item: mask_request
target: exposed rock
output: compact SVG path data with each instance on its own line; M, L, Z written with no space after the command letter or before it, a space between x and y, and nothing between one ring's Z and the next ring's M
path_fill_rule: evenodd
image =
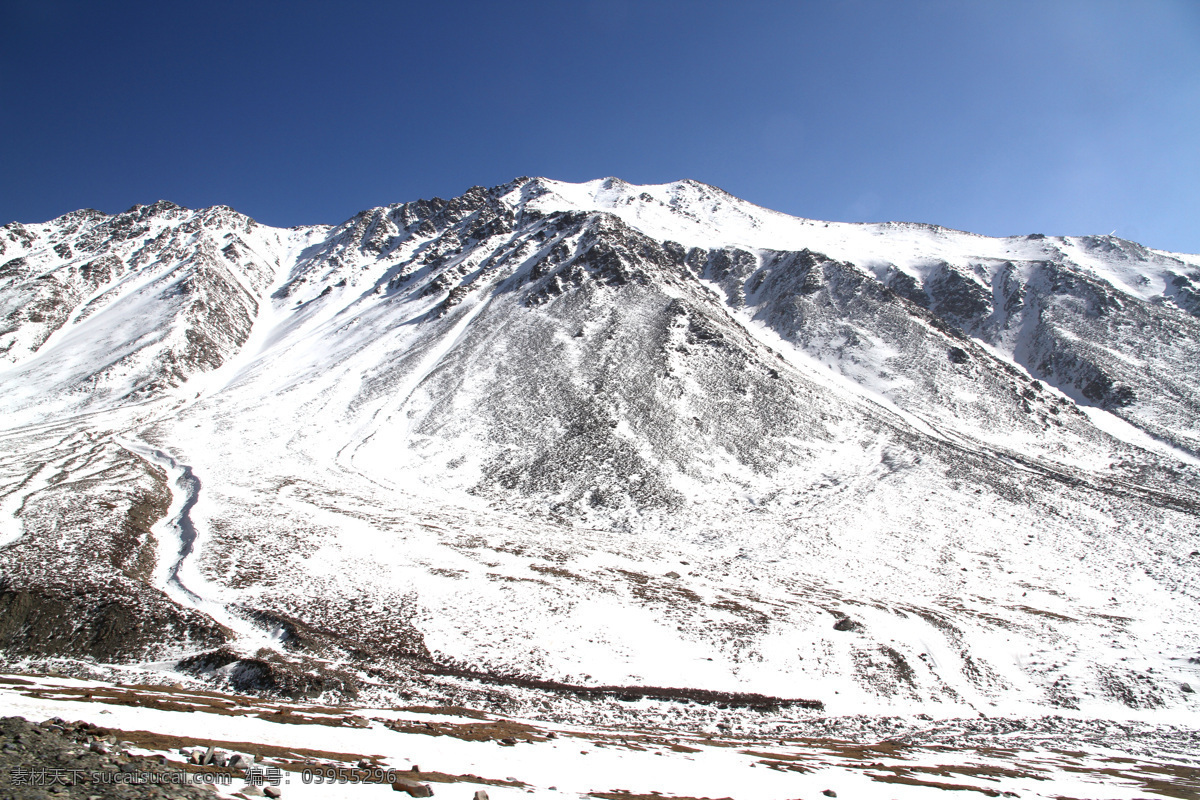
M430 797L434 794L432 789L428 784L401 777L395 777L391 785L394 791L401 791L406 792L413 797Z
M53 787L62 790L58 796L112 800L155 799L211 800L213 793L209 786L188 784L188 773L162 765L157 759L122 755L117 762L111 752L102 752L90 746L80 746L87 738L107 734L104 730L88 723L69 723L59 720L55 723L34 724L19 717L0 718L0 795L8 800L46 800L48 785L20 778L22 769L27 776L34 770L74 770L71 785ZM147 783L126 783L113 780L92 783L92 774L118 772L149 775Z

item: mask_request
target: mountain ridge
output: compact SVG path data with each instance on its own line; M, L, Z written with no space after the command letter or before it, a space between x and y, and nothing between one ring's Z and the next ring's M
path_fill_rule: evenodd
M495 188L365 210L339 225L272 229L224 207L192 211L164 202L101 218L81 210L46 224L0 228L0 296L6 364L0 374L4 458L0 595L28 621L0 630L4 652L138 669L183 669L250 689L255 675L305 691L394 690L450 699L478 692L468 674L582 686L686 686L696 690L811 698L836 711L949 707L1192 709L1184 685L1200 652L1200 632L1194 624L1200 395L1191 366L1200 356L1200 306L1191 306L1200 257L1160 253L1114 237L984 237L921 224L822 223L769 212L695 181L640 187L609 178L582 184L520 178ZM151 607L181 633L149 647L104 644L104 618L50 577L54 566L73 576L123 513L129 533L118 555L84 581L124 609ZM27 610L37 596L79 620L73 636L41 636ZM192 597L176 592L161 565L174 562ZM411 670L426 658L447 666L439 678ZM1147 651L1155 638L1171 644L1163 656ZM1138 653L1135 666L1104 642Z

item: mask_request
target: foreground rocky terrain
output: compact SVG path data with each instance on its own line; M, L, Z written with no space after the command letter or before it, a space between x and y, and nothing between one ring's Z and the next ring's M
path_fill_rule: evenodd
M0 718L0 793L13 800L46 800L57 797L118 798L188 798L194 800L212 800L215 793L204 786L190 786L187 772L166 767L157 759L127 755L106 729L54 719L35 724L19 717Z
M385 705L441 703L587 725L668 724L681 731L740 734L854 718L1142 719L1192 725L1200 682L1200 414L1200 257L1166 253L1113 237L985 237L918 224L846 225L784 217L695 182L639 187L611 179L581 185L523 178L501 187L368 210L340 225L275 230L224 207L193 211L163 201L113 216L84 210L50 222L0 228L0 653L9 667L150 684L195 680L235 692Z

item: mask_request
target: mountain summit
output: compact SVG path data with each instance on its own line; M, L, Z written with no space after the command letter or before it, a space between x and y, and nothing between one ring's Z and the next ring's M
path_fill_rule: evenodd
M777 714L971 710L1194 708L1200 658L1200 502L1200 256L1165 253L1110 236L990 238L924 224L817 222L771 212L694 181L640 187L612 178L581 184L523 178L501 186L363 211L341 225L272 229L224 207L193 211L163 201L115 215L82 210L43 224L0 227L0 575L0 645L6 658L128 673L188 673L243 690L390 695L578 707L640 697L740 704Z

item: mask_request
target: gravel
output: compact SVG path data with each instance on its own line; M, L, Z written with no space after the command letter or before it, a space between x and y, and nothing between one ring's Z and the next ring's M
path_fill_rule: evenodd
M19 717L0 718L0 797L16 800L43 800L49 798L79 798L83 800L108 800L112 798L168 798L214 800L216 793L206 786L183 785L193 777L189 773L163 765L158 758L130 756L107 730L86 722L71 722L55 719L36 724Z

